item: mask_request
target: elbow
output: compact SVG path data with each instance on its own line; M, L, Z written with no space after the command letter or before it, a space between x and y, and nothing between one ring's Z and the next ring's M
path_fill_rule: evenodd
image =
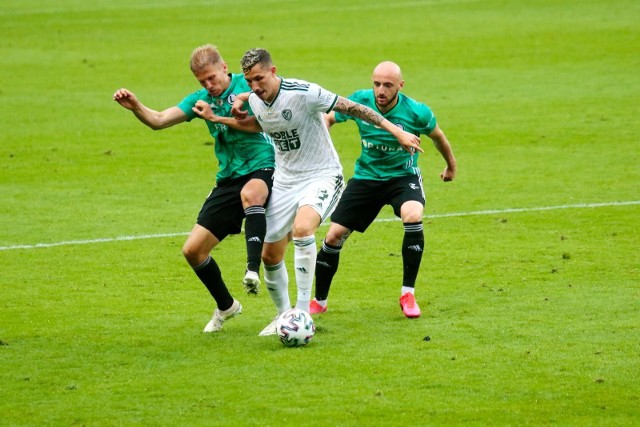
M168 125L161 123L150 123L149 122L148 127L155 131L164 129L169 126Z

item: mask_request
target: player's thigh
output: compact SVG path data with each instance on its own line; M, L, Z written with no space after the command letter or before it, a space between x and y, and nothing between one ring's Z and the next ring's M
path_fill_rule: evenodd
M389 182L389 203L392 207L396 216L402 218L403 222L416 222L421 221L425 203L425 199L421 176L408 176L395 179Z
M272 189L271 196L266 207L266 219L267 229L265 237L265 243L274 243L280 241L289 234L297 211L300 195L297 188L283 187L275 184Z
M377 216L386 202L382 192L384 188L384 183L378 181L351 179L348 183L334 212L331 217L332 223L337 223L350 230L355 230L363 233Z
M253 172L247 182L243 186L240 194L243 206L245 209L251 206L264 206L267 204L271 191L273 183L273 169L260 169L260 170Z
M265 238L265 242L278 242L292 231L294 221L301 206L309 206L315 210L322 221L332 212L340 197L341 192L344 185L342 176L333 176L329 177L321 177L303 181L290 185L284 186L277 182L273 186L270 199L266 209L267 232Z
M241 232L242 222L244 218L244 210L240 196L240 192L241 186L232 185L223 187L217 186L206 199L198 215L197 224L207 229L221 242L228 234L237 234Z
M331 215L335 209L340 199L345 186L343 178L341 175L316 178L304 186L301 198L298 205L298 209L307 206L316 211L320 219L318 225ZM312 218L311 214L309 217Z

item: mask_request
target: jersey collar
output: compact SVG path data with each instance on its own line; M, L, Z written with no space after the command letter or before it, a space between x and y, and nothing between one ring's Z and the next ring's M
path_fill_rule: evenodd
M382 115L385 116L389 114L399 105L402 94L398 92L395 105L390 109L384 113L382 113L382 112L378 106L375 96L375 92L372 91L373 95L373 102L375 106L377 111Z
M274 101L269 102L265 101L262 102L268 107L271 107L276 101L278 98L279 94L280 94L283 82L283 78L278 76L278 77L280 81L278 88L278 90L273 100Z

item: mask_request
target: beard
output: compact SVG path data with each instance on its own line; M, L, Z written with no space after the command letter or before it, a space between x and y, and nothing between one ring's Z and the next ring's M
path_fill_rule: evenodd
M379 100L378 96L376 96L375 101L377 106L380 107L386 107L395 103L398 97L398 91L396 91L391 98L385 97L386 102L382 103L379 102Z

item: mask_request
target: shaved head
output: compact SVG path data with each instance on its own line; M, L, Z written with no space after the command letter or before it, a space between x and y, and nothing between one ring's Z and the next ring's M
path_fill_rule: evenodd
M404 84L400 67L396 63L389 61L385 61L377 65L373 71L372 80L376 104L379 110L384 114L395 106L398 100L398 92L403 88Z
M402 73L400 67L395 63L390 61L382 62L376 66L373 72L373 76L379 75L380 76L384 76L390 79L395 79L398 81L402 81Z

